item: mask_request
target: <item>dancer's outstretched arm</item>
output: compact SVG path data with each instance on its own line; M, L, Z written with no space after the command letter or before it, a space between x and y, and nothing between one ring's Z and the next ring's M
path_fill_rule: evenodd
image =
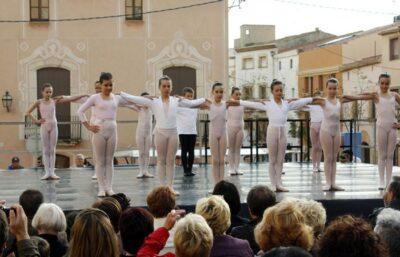
M89 97L89 95L85 94L81 95L71 96L65 96L63 95L54 97L53 99L55 102L56 103L67 103L71 102L84 103Z
M131 103L140 105L148 107L151 107L152 103L153 105L153 100L145 97L140 96L136 96L128 94L124 92L121 92L120 95L123 99Z

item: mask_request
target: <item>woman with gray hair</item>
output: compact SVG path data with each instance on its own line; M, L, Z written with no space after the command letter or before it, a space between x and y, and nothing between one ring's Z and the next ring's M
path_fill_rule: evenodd
M61 208L55 204L49 203L43 203L39 208L32 221L32 225L37 231L39 236L44 239L49 243L50 247L50 257L61 257L65 255L67 251L67 245L63 244L61 238L60 240L60 235L66 231L66 219L64 214Z
M396 257L400 256L400 211L389 208L386 208L381 211L377 218L377 222L374 231L384 240L389 251L390 257Z

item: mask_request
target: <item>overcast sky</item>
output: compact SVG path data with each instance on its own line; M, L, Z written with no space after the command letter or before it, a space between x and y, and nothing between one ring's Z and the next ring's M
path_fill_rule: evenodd
M229 12L229 44L232 48L234 39L239 37L240 33L239 29L241 24L268 24L276 26L276 38L284 37L314 30L317 27L323 31L339 35L361 30L366 30L375 27L392 23L393 19L395 13L400 15L400 0L247 0L241 4L241 9L237 8L232 8ZM341 8L355 9L360 11L347 11L332 8ZM303 4L311 5L314 4L330 8L325 8L301 5ZM228 0L232 3L235 0Z

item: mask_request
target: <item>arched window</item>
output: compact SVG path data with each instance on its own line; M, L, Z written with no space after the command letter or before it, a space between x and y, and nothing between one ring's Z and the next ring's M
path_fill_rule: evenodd
M170 67L163 70L163 74L168 76L172 79L173 83L172 91L172 95L179 94L177 95L182 95L182 92L183 88L187 87L191 87L195 92L195 98L197 94L196 89L197 82L196 84L196 70L190 67L184 66L172 66L174 67Z

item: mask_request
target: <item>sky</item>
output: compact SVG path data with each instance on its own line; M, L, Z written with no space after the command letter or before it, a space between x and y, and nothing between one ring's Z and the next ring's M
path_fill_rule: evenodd
M262 24L275 25L276 39L284 37L311 31L316 28L329 33L340 35L356 31L363 30L392 23L395 15L400 15L400 0L246 0L241 4L241 8L235 7L231 8L229 12L229 46L233 48L233 39L240 37L240 25L245 24ZM355 9L353 11L347 10L340 10L339 8ZM231 5L239 0L229 0ZM309 5L317 5L331 8L323 8Z

